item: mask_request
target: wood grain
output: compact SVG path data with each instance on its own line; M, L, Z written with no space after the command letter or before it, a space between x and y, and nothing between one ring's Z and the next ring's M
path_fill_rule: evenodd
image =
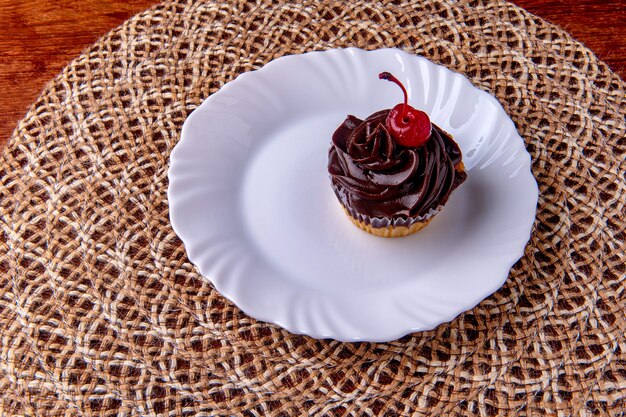
M22 118L47 81L52 78L72 59L101 36L133 15L158 2L153 0L134 0L129 2L122 0L0 0L0 22L2 26L0 38L0 148L6 143L18 120ZM584 43L622 77L626 76L626 13L626 3L622 0L513 0L514 3L539 16L562 27Z
M17 122L23 117L30 106L35 100L47 81L54 77L70 60L80 55L81 51L93 43L100 37L132 16L159 2L152 0L28 0L0 0L0 22L2 26L0 38L0 147L6 143Z
M606 62L613 71L620 75L622 79L626 78L626 1L621 0L512 0L513 3L536 15L552 23L556 24L571 34L576 39L584 44L595 53L597 57Z

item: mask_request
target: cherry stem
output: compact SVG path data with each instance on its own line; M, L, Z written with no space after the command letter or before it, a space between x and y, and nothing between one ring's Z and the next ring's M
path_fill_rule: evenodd
M382 79L390 81L398 85L402 90L404 96L404 100L402 112L402 119L405 123L409 123L406 119L407 108L408 104L408 95L406 90L402 83L394 76L388 72L381 72L379 75L379 79Z

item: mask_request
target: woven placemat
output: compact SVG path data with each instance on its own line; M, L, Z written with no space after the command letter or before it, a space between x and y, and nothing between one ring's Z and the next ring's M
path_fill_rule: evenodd
M621 415L626 409L625 228L626 161L625 84L582 45L561 30L504 1L424 1L261 3L241 1L199 2L168 1L133 18L88 49L48 85L15 132L0 161L0 394L0 415L252 415L323 415L562 416ZM470 311L432 331L410 335L389 344L343 343L298 336L248 317L221 296L196 272L170 225L166 193L169 156L186 116L206 98L240 73L258 68L281 55L348 46L364 48L399 47L466 75L476 86L495 95L515 122L531 154L540 192L537 220L531 240L504 287Z

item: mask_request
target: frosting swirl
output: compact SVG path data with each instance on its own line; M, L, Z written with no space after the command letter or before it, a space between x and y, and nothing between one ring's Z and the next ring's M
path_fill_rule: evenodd
M335 193L345 207L350 207L358 213L373 217L427 218L435 210L445 204L451 192L466 179L466 174L462 169L454 170L461 161L461 151L451 137L433 124L431 137L424 146L417 148L409 148L396 144L384 124L390 110L383 110L373 114L363 121L353 116L348 116L331 137L333 143L329 151L328 169Z

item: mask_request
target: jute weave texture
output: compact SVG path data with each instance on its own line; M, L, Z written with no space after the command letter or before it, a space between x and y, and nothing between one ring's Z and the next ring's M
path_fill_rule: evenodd
M49 83L15 132L0 161L0 415L131 416L322 415L561 416L623 415L626 411L625 271L626 111L624 82L567 33L504 1L468 0L317 2L189 1L168 1L134 17L89 48ZM504 287L472 310L434 330L410 335L389 344L343 343L298 336L248 317L217 293L187 259L184 248L170 227L166 194L168 159L186 117L208 96L243 72L253 70L282 55L349 46L371 49L394 46L424 56L468 77L475 85L498 98L524 138L540 190L537 220L524 257L514 266Z

